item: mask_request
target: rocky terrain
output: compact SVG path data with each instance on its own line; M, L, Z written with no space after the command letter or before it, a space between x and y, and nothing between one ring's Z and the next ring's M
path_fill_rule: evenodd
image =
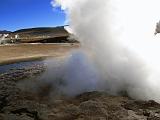
M68 39L70 35L65 29L65 26L59 26L57 27L44 27L32 28L22 29L12 32L9 33L9 36L7 36L6 41L12 40L9 42L18 43L74 43L79 41L72 39Z
M160 120L160 104L152 100L146 101L135 100L127 96L114 96L102 91L100 92L94 91L85 93L75 96L67 96L57 91L53 87L54 85L49 84L43 80L43 73L49 70L44 62L34 62L31 64L25 64L24 66L16 67L19 66L17 62L24 61L28 61L30 57L31 60L39 58L48 57L65 56L74 49L77 49L81 46L78 44L19 44L17 45L12 45L0 46L1 53L0 64L2 65L4 64L15 63L14 67L9 68L6 66L0 66L0 120ZM25 29L16 31L9 35L14 36L18 34L22 38L20 42L29 43L35 42L42 43L50 43L55 42L53 38L43 38L43 36L50 36L55 35L56 40L61 40L61 42L65 42L60 38L65 36L61 34L69 34L65 32L59 32L63 28L52 29L54 28L34 28L32 29ZM52 34L53 31L58 34ZM58 35L59 39L56 39Z
M20 68L13 68L8 71L4 73L2 72L0 76L0 120L160 120L160 105L154 101L141 101L132 99L128 97L118 96L112 96L104 92L97 92L95 91L81 94L73 97L69 97L62 94L55 93L54 95L50 93L54 93L49 84L38 84L42 81L37 81L40 79L37 79L40 75L42 73L47 69L45 64L41 63L42 64L36 63ZM22 84L30 82L35 84L34 88L29 90L23 89L26 84Z

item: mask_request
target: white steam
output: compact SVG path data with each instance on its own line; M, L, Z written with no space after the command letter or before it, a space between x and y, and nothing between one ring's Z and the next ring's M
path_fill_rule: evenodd
M141 0L56 0L51 3L55 6L60 5L62 9L66 12L67 16L67 20L73 33L80 41L83 47L82 49L86 51L88 57L85 58L84 56L78 53L73 55L69 60L67 67L64 67L64 72L67 71L66 76L62 77L67 80L67 87L63 87L64 91L69 91L68 93L78 94L82 92L93 90L105 90L110 92L116 94L122 91L126 91L132 97L140 99L153 99L159 101L160 97L160 89L159 85L160 81L160 53L159 55L160 47L160 36L154 36L155 26L160 17L159 12L160 9L159 4L159 0L147 0L149 1Z

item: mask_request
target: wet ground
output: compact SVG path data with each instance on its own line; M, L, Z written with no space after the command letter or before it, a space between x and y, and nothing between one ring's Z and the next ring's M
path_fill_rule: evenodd
M43 61L31 61L33 62L29 61L31 62L22 62L6 65L4 65L0 66L0 80L13 80L15 81L28 78L29 77L36 76L34 75L39 75L45 71L46 67Z
M160 104L155 102L151 100L149 101L145 101L135 100L128 97L118 96L114 96L110 95L106 92L99 92L95 91L81 94L73 97L69 97L65 95L57 93L55 94L50 94L51 92L53 93L54 89L50 85L45 83L41 77L48 69L54 69L57 67L49 68L48 64L46 64L46 61L31 61L29 62L22 62L6 65L0 66L0 120L160 120ZM61 53L63 57L65 52ZM60 51L64 51L64 49L59 51L59 55Z
M0 120L160 120L160 105L154 101L140 101L132 99L127 97L119 96L112 96L104 92L90 92L81 94L73 97L69 97L61 94L54 94L53 96L48 94L51 90L49 84L38 84L39 82L37 78L47 70L46 64L42 61L34 61L32 62L22 62L14 64L1 66L0 81ZM30 83L27 81L31 81L30 84L29 89L22 89L26 86L25 82ZM32 89L32 83L36 83L33 87L38 86L36 89ZM3 70L4 66L7 68Z
M0 74L11 71L18 69L16 70L20 69L18 70L22 69L25 69L27 67L37 65L41 65L45 63L42 61L29 61L27 62L20 62L11 64L3 65L0 66Z

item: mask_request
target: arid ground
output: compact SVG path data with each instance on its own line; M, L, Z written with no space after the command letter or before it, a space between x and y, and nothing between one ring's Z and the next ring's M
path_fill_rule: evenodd
M44 63L36 62L21 68L15 68L3 73L0 73L0 120L160 120L160 105L154 101L143 101L135 100L126 96L114 96L110 95L106 92L91 92L85 93L72 97L57 94L51 95L49 93L54 91L49 84L39 84L39 79L36 79L47 69ZM1 55L0 59L1 67L5 64L13 63L23 61L33 60L42 58L51 57L58 58L58 56L63 56L68 54L73 49L80 47L76 44L21 44L15 45L0 46ZM29 88L24 83L34 83L34 85L30 84L30 85ZM35 86L38 91L33 91ZM24 89L24 87L30 89L31 90Z
M5 45L1 45L0 48L1 55L0 56L0 64L5 64L18 62L23 61L33 60L46 58L47 57L53 57L60 56L64 55L73 49L79 47L79 44L69 43L59 43L55 44L50 43L52 44L19 44Z

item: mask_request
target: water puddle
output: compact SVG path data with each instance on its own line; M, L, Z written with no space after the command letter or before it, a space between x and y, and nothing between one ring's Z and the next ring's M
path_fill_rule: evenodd
M5 65L1 65L0 68L0 74L8 72L13 70L24 69L27 67L38 65L43 65L44 63L44 61L29 61L27 62L20 62L12 64Z

